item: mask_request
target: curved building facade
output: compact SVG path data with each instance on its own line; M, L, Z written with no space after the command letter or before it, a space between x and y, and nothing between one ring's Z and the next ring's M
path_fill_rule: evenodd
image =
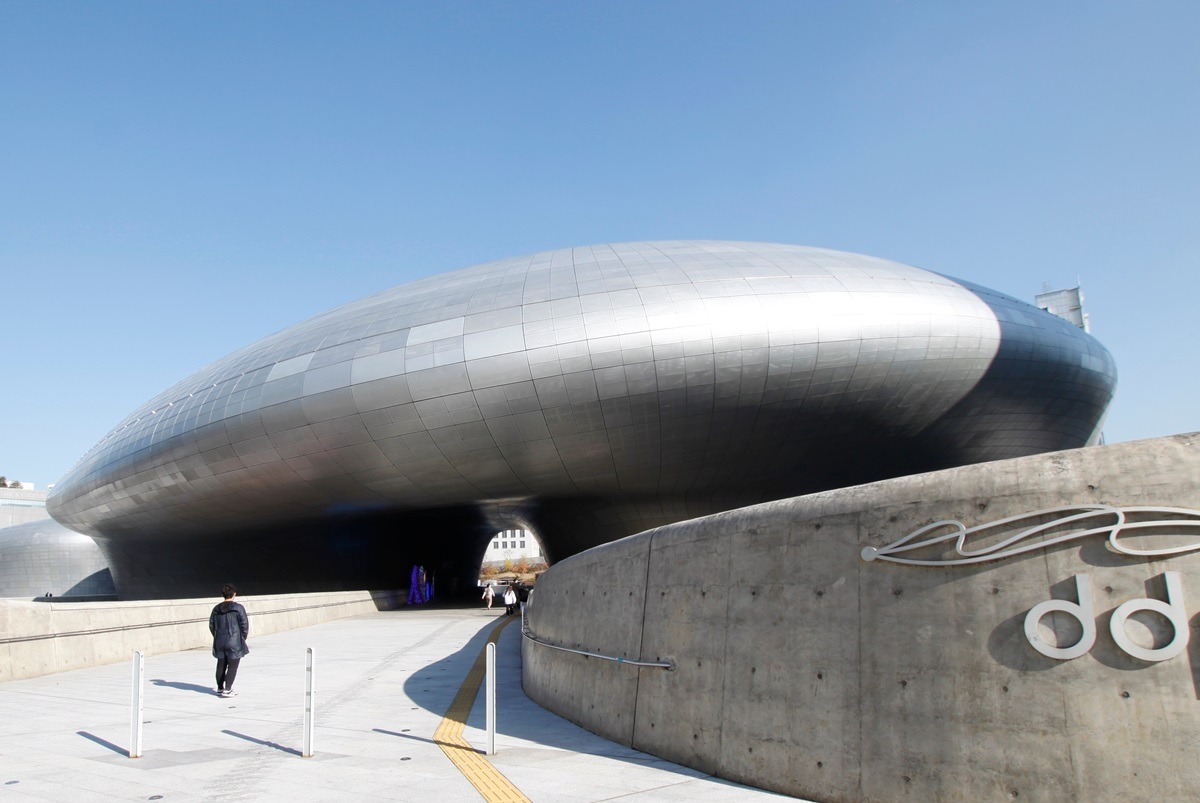
M195 580L208 592L224 547L235 545L260 591L372 585L406 577L406 563L419 561L464 578L473 573L491 532L516 525L536 530L551 560L657 525L766 500L953 466L1081 446L1094 441L1116 384L1112 356L1091 336L1028 304L961 280L874 257L789 245L700 241L627 243L558 250L494 262L425 279L348 304L259 341L186 378L128 416L56 485L47 505L57 521L95 536L108 555L122 593L161 593L162 565L170 560L175 591Z
M49 594L55 597L111 597L115 592L113 580L103 555L90 537L74 532L47 518L0 529L0 598L25 598L42 597Z

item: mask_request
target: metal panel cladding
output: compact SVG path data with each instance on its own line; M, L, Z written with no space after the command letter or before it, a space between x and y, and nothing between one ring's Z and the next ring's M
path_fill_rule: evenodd
M115 593L113 579L104 557L94 541L88 536L73 532L49 518L0 529L0 598L27 598L49 595L54 597L111 596Z
M1111 355L1091 336L1027 303L926 270L863 255L792 245L704 241L596 245L543 252L427 278L351 303L267 337L194 374L144 405L102 439L55 488L48 502L54 518L75 529L107 536L200 533L316 519L333 514L507 504L535 512L572 499L632 514L610 537L678 515L953 465L1078 446L1094 441L1117 380Z

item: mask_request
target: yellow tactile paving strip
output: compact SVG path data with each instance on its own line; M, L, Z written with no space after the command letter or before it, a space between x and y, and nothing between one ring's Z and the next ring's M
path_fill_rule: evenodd
M482 755L465 740L462 735L469 714L483 682L486 670L486 644L476 660L434 734L434 740L448 757L488 803L531 802L502 774ZM516 617L507 617L490 632L488 643L496 643L503 628L514 621Z

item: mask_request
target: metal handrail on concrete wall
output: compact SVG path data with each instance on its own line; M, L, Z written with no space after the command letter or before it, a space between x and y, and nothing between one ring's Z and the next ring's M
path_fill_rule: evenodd
M565 647L551 643L534 635L529 629L522 610L521 628L523 637L534 644L552 649L632 666L643 667L661 668L673 672L676 664L671 660L658 662L640 661L627 659L619 656L611 656L593 652Z

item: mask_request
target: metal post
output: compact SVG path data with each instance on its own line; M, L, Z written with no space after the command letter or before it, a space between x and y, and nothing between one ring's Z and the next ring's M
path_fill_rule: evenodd
M306 661L306 684L304 722L303 751L302 755L307 758L314 756L314 725L315 701L314 697L315 669L315 657L314 650L310 646L307 650Z
M129 758L139 758L142 754L143 718L144 701L143 695L144 655L142 651L133 652L132 673L131 726Z
M495 643L488 643L486 647L486 707L487 755L495 755L496 716L496 648Z

